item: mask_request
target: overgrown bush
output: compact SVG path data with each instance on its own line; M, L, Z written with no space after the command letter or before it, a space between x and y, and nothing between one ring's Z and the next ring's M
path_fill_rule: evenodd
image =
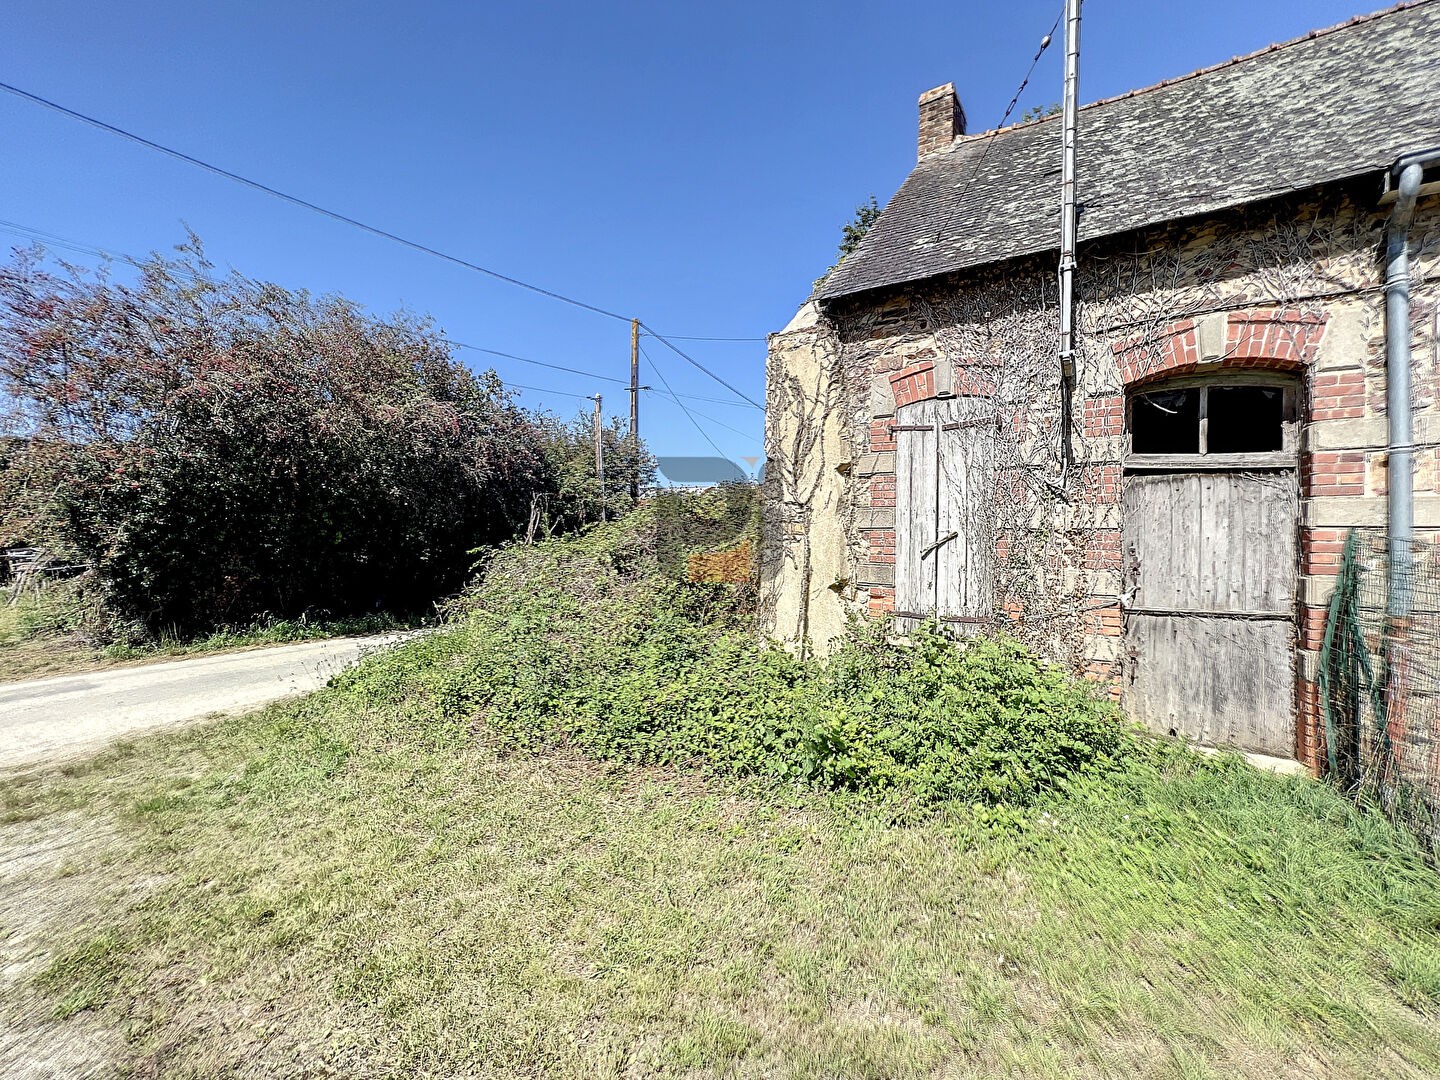
M697 765L710 770L863 792L917 807L955 798L986 804L1023 805L1065 779L1104 767L1130 746L1127 729L1111 706L1080 683L1001 637L958 643L932 627L902 643L886 640L881 627L859 628L829 660L806 660L758 642L750 620L751 596L743 587L676 582L663 571L656 554L662 543L653 506L577 538L498 550L456 612L455 628L425 644L380 659L347 680L356 692L399 698L423 697L441 719L478 725L514 749L568 743L598 756L644 763Z
M427 321L403 314L382 322L341 297L316 297L240 276L216 277L194 238L174 260L156 256L134 268L134 281L118 281L105 272L52 274L32 251L0 270L0 400L9 400L13 436L0 449L0 533L91 563L107 608L116 618L188 635L270 614L283 618L319 610L336 615L421 607L464 583L476 544L497 543L524 528L536 494L557 487L541 426L513 403L493 373L475 374L451 359L448 345Z
M751 482L731 482L717 485L698 498L692 492L660 492L652 501L656 534L656 553L660 566L673 577L706 581L705 575L692 573L692 559L722 552L732 552L744 544L755 550L759 545L761 499L759 486ZM716 575L712 580L736 580L733 573ZM718 565L732 571L739 568L722 561Z

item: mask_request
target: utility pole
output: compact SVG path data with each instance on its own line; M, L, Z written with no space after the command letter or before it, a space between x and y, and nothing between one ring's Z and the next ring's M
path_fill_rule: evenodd
M593 434L596 469L600 492L602 520L607 520L605 493L604 449L603 438L602 396L597 393L593 398L595 405Z
M1062 459L1067 472L1070 461L1071 437L1070 433L1072 385L1075 377L1074 318L1073 294L1077 239L1076 172L1076 141L1078 121L1078 94L1081 0L1065 0L1065 58L1063 104L1062 202L1059 274L1061 395L1062 399Z
M632 446L631 451L634 458L632 465L631 496L632 502L638 502L639 494L639 411L638 404L640 387L639 382L639 319L631 319L631 360L629 393L630 397L630 422L629 433Z

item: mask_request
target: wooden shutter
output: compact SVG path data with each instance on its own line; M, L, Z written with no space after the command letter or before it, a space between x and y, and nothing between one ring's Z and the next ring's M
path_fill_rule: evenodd
M924 619L938 616L942 622L959 625L988 621L993 611L994 505L994 419L988 403L969 398L950 398L916 403L898 410L895 424L897 488L896 511L896 611L898 628L907 633Z
M947 401L952 418L940 422L938 538L943 541L937 551L937 610L942 620L987 622L993 614L993 581L995 488L994 469L995 424L986 404L982 412L972 398Z
M925 557L925 552L935 541L938 522L938 460L939 432L935 417L936 401L925 401L898 409L895 428L896 452L896 609L898 629L907 633L936 610L936 560Z

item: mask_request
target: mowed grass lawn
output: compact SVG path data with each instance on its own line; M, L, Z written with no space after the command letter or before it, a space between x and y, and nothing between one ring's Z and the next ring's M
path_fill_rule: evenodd
M107 885L53 925L54 956L38 983L55 1016L104 1023L124 1036L125 1068L143 1076L694 1077L1440 1077L1440 882L1399 834L1315 784L1178 753L1048 799L1015 824L988 826L963 807L900 824L853 798L707 778L698 773L601 763L562 751L498 754L476 725L431 723L418 703L369 704L360 680L258 713L134 743L61 774L12 779L2 785L6 831L85 819L113 839L100 855ZM443 635L405 648L444 652Z

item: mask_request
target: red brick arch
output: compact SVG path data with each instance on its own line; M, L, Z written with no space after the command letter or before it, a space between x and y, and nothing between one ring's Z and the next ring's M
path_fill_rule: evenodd
M924 361L901 369L890 375L889 380L897 408L936 396L937 386L933 361Z
M1309 312L1296 309L1254 309L1229 312L1226 316L1223 352L1219 357L1202 357L1197 319L1179 319L1153 333L1128 338L1112 344L1124 386L1128 388L1179 375L1201 371L1248 370L1302 371L1315 361L1328 318L1324 312Z
M939 396L940 384L936 376L935 362L929 360L906 366L888 377L897 408L905 405ZM954 373L952 394L956 396L987 397L994 395L994 383L991 375L960 366Z

